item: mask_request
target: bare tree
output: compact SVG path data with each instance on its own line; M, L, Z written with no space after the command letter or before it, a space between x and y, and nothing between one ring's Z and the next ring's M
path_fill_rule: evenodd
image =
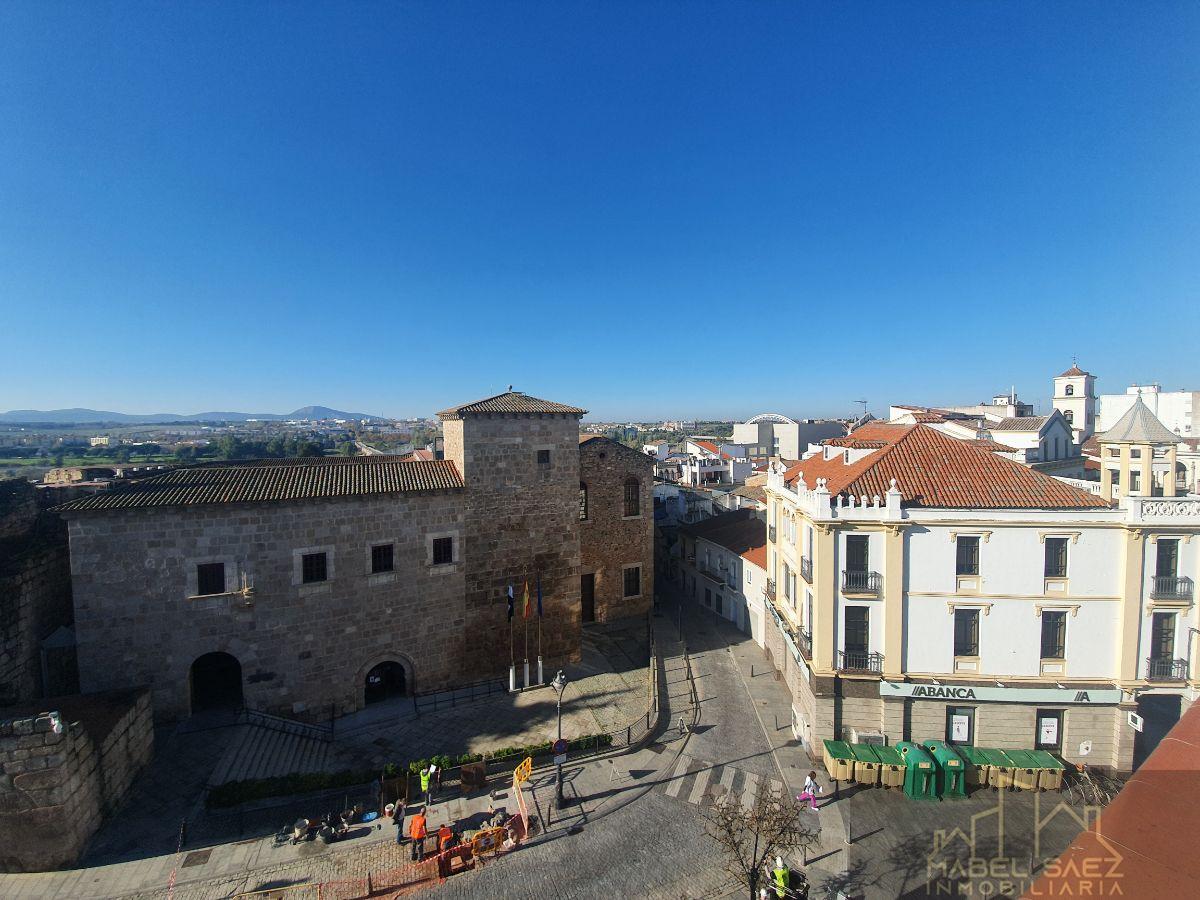
M818 833L802 824L800 812L805 808L788 794L767 789L760 791L751 809L746 809L730 792L712 800L702 813L708 834L718 843L722 851L723 867L737 882L748 886L752 900L757 900L760 883L769 883L769 872L775 856L809 847L817 843Z

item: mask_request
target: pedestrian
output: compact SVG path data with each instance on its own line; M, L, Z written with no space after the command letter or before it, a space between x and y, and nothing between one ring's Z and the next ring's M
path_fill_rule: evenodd
M806 778L802 792L796 796L796 801L807 802L813 813L818 812L816 798L823 790L816 781L816 775L815 771L811 771Z
M435 764L431 764L429 768L430 774L429 783L430 787L426 797L426 804L430 805L437 793L440 782L440 768Z
M775 885L775 890L777 898L784 898L788 896L790 885L790 869L784 865L781 857L777 856L775 860L776 865L773 872Z
M403 803L398 802L395 806L393 814L393 824L396 829L396 845L402 845L406 837L404 828L405 820L405 807Z
M424 847L427 834L426 818L424 808L418 808L410 823L409 834L412 840L411 851L411 860L421 862L424 858Z
M431 778L431 772L429 768L425 768L420 771L420 778L421 792L424 799L424 805L429 806L429 797Z
M451 848L455 843L453 830L448 823L444 823L438 830L437 834L438 840L438 851L443 852Z
M687 733L687 727L684 720L683 716L681 715L678 721L678 731L681 738Z

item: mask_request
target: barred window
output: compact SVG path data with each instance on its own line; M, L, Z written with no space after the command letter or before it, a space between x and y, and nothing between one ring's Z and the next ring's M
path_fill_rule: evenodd
M587 520L589 515L588 502L588 487L586 483L580 482L579 489L579 519L583 521Z
M391 572L394 570L394 545L390 543L384 544L376 545L371 548L372 574Z
M443 537L433 539L433 565L439 565L450 564L454 562L453 555L453 537Z
M960 536L956 540L956 575L979 575L979 548L980 540L979 536Z
M624 570L624 595L626 598L639 596L641 592L641 573L640 566L634 566Z

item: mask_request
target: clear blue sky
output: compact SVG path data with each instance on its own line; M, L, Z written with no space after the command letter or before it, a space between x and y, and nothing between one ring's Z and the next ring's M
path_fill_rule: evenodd
M1113 392L1135 379L1200 390L1200 3L1177 3L364 3L7 3L0 12L0 408L86 406L126 411L285 410L311 403L395 415L425 413L517 385L530 393L590 407L596 417L739 416L773 409L796 415L849 414L860 396L881 412L888 402L973 403L1011 384L1044 407L1052 378L1075 354Z

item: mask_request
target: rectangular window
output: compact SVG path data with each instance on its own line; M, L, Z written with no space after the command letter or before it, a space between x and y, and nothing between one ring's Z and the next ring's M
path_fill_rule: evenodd
M1130 453L1130 459L1141 459L1141 450L1138 448L1131 448Z
M1062 537L1046 537L1045 542L1045 560L1044 573L1045 577L1062 578L1067 577L1067 550L1068 538Z
M1157 541L1156 578L1173 578L1177 576L1178 566L1178 549L1179 543L1178 539L1167 539L1161 538Z
M783 570L784 592L785 599L791 599L791 588L792 582L789 565L785 562L783 565Z
M1154 612L1152 623L1151 648L1152 658L1161 660L1174 658L1175 626L1176 613L1160 612Z
M862 656L869 652L869 609L865 607L846 607L844 611L845 634L844 647L846 655L856 654Z
M550 449L539 449L537 452L537 462L539 466L550 466Z
M979 615L979 609L955 609L954 618L954 656L975 657L979 655L978 633Z
M303 554L302 559L302 583L307 584L327 581L327 554L323 552Z
M444 565L454 563L453 546L453 537L442 537L433 539L432 553L433 551L433 565Z
M633 566L624 570L624 595L626 598L639 596L641 593L641 573L640 566Z
M640 515L640 481L634 477L626 480L624 487L624 516L628 518Z
M225 570L224 563L213 563L201 564L197 566L197 595L213 595L225 593Z
M848 535L846 539L846 551L847 557L846 570L852 572L869 572L869 537L865 535Z
M1041 619L1041 659L1063 659L1065 655L1065 634L1067 613L1063 611L1043 611Z
M394 545L390 543L371 546L371 567L372 574L376 574L390 572L394 571Z
M1140 491L1141 489L1140 483L1141 479L1141 473L1138 471L1130 471L1130 486L1129 488L1131 492Z
M1062 724L1063 712L1058 710L1037 710L1036 714L1037 732L1035 736L1035 749L1057 751L1061 748L1062 740Z
M956 575L979 575L979 554L980 536L964 536L960 535L956 542Z
M812 629L813 605L813 595L811 591L806 590L805 595L804 627L811 635Z

